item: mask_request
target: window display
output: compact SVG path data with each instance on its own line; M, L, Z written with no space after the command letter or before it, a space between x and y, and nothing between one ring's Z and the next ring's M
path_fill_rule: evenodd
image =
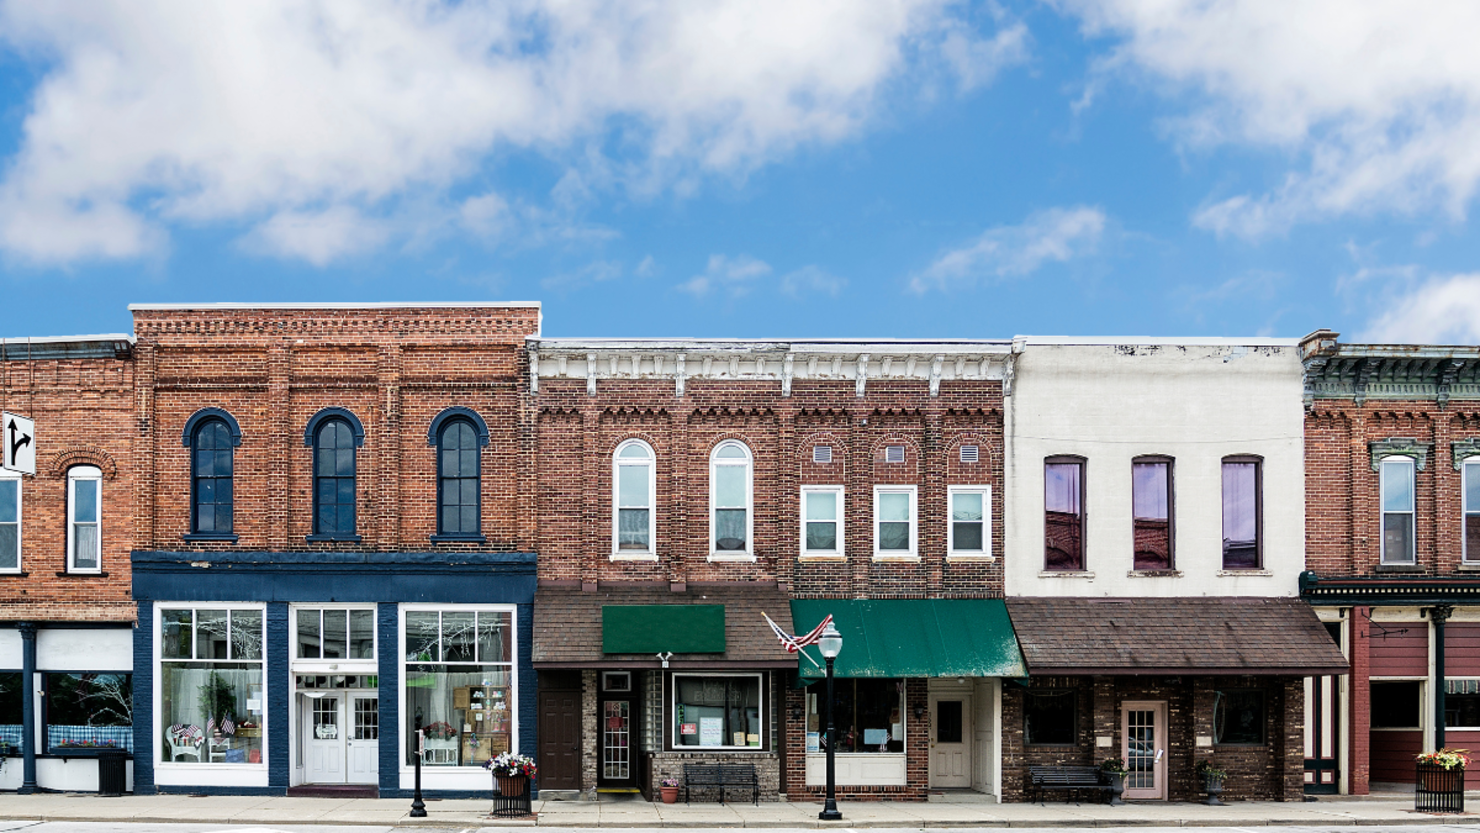
M259 608L162 608L160 615L160 692L161 763L239 764L263 764L262 728L265 712L262 657L263 611Z
M426 766L480 766L483 762L512 748L514 713L514 643L512 613L507 611L447 609L443 610L408 610L405 615L405 682L407 721L406 764L415 764L416 730L425 732Z
M762 726L762 683L760 675L725 676L713 675L674 675L672 679L673 693L673 747L760 748L765 733Z
M46 747L53 754L64 754L69 751L105 749L133 750L133 716L132 675L127 673L47 673L44 678Z
M838 745L836 753L902 753L905 749L905 726L903 709L905 681L901 679L860 679L835 679L834 725ZM819 682L808 687L807 750L813 752L826 752L825 725L825 683Z

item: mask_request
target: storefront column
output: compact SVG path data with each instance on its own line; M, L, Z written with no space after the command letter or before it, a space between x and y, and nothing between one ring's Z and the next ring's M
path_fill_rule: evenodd
M1441 604L1428 608L1428 614L1433 625L1434 655L1434 702L1435 708L1434 749L1441 749L1445 747L1446 723L1446 713L1445 624L1452 615L1454 607L1448 604Z
M20 622L17 627L22 639L22 728L23 782L17 793L22 795L35 793L37 784L36 765L35 675L36 671L36 624L32 622Z
M400 792L400 770L408 740L403 733L407 731L406 723L400 719L399 705L401 692L400 675L401 646L399 636L399 605L394 602L380 602L377 606L377 655L379 674L379 721L378 780L382 798Z
M292 648L290 642L288 620L288 604L284 602L269 602L266 606L266 631L263 657L266 677L263 693L268 700L266 712L268 733L267 754L269 787L286 789L289 785L292 763L290 733L292 687L290 683L291 666L290 655Z

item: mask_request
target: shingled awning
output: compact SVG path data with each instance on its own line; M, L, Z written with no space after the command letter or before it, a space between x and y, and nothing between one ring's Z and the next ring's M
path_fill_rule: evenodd
M584 591L576 587L542 587L536 591L534 603L533 665L541 669L600 668L661 668L657 653L670 651L669 668L789 668L795 666L796 656L785 651L763 619L762 611L788 630L791 626L789 596L775 584L730 582L701 585L691 584L684 591L672 592L667 584L627 586L604 584L594 591Z
M843 648L834 664L837 677L1020 677L1026 674L1004 603L996 599L940 599L830 600L792 600L791 609L799 630L808 631L830 613L843 639ZM798 674L804 683L826 676L819 650L814 646L805 649L798 662Z
M1347 673L1349 665L1309 605L1297 598L1012 598L1006 602L1030 675L1139 674L1264 675L1298 676Z

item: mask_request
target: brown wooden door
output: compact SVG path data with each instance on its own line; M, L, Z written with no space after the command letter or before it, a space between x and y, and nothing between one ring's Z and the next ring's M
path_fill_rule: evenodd
M539 692L539 789L580 790L580 724L581 690L551 690Z

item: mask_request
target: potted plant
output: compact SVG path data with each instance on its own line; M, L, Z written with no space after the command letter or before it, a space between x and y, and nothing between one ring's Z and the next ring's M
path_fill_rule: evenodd
M537 774L537 765L533 759L523 755L507 751L485 761L483 767L491 771L498 785L500 794L506 798L524 796L528 787L528 780Z
M676 778L663 778L660 783L660 792L663 803L671 804L676 803L680 781Z
M1117 757L1105 759L1100 766L1101 771L1109 782L1110 792L1110 806L1122 806L1125 802L1121 799L1124 791L1124 778L1128 770L1122 758Z
M1445 747L1435 751L1422 753L1416 756L1418 779L1416 794L1416 810L1428 812L1463 811L1464 772L1470 761L1467 749L1453 749Z
M1228 773L1214 765L1211 759L1204 759L1195 765L1195 770L1202 780L1203 784L1203 790L1208 797L1201 803L1211 806L1223 806L1224 803L1219 798L1224 788L1224 782Z
M232 717L236 707L236 698L234 687L219 673L212 671L204 685L200 686L199 707L207 719L207 724L215 740L220 741L227 725L233 728Z

